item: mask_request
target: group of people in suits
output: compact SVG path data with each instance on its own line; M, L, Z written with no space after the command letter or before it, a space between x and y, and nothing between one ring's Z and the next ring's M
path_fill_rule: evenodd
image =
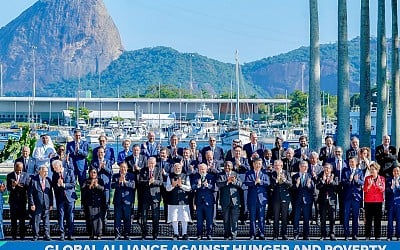
M146 143L131 145L129 140L122 141L123 149L116 157L113 148L109 147L105 136L98 137L100 146L93 149L92 162L88 163L89 145L82 138L81 131L75 130L73 141L59 147L57 152L51 148L48 138L43 138L34 151L39 160L30 156L30 147L23 147L20 158L15 161L14 171L8 174L6 188L10 193L11 229L12 239L16 239L18 230L21 239L25 239L27 208L31 218L34 240L38 240L40 221L44 226L44 240L50 240L50 230L49 213L53 206L57 206L60 240L73 240L74 217L73 212L77 198L75 189L78 182L81 192L81 199L86 218L86 225L91 239L102 239L107 223L107 212L112 202L114 209L114 240L129 240L133 213L137 209L136 220L140 225L143 239L150 237L155 240L159 237L160 205L163 201L166 221L173 226L173 239L188 239L187 226L196 219L197 239L212 239L217 209L221 206L225 239L237 239L238 223L249 223L249 240L266 238L265 226L271 219L273 224L273 239L289 240L288 224L293 223L293 239L309 239L310 223L318 223L321 228L321 239L335 240L335 219L337 211L344 228L345 239L358 240L358 224L360 208L364 208L366 220L366 237L380 239L383 202L388 214L388 240L392 240L394 235L400 239L400 168L395 164L398 157L395 147L390 146L390 137L384 136L382 144L375 149L376 162L372 162L369 148L359 148L358 138L352 138L351 148L344 152L341 147L335 145L332 136L325 137L325 145L318 153L309 149L306 136L300 136L297 150L284 148L282 139L277 136L274 149L266 149L254 131L250 135L250 142L244 145L238 140L234 140L231 148L225 153L216 143L216 138L211 136L207 146L197 150L196 140L191 140L186 148L180 147L177 135L171 136L169 147L162 147L155 139L155 134L149 131ZM119 164L119 173L113 173L113 163ZM147 222L151 209L152 231ZM304 227L299 230L301 219ZM372 221L375 227L372 236Z

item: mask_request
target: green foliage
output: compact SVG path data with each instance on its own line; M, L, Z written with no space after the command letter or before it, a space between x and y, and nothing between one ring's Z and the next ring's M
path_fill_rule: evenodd
M302 119L306 116L307 112L307 94L299 90L295 90L292 94L290 94L288 98L291 100L288 111L288 113L291 122L298 125L300 124Z
M19 157L21 156L22 147L26 146L30 146L29 147L32 153L37 140L37 139L28 126L27 126L23 128L22 134L19 140L13 139L9 139L4 146L4 147L0 152L0 162L3 162L9 159L13 159L14 160Z
M79 108L79 118L83 118L85 120L89 120L89 116L90 110L88 108L81 106ZM74 120L76 119L76 107L73 107L71 106L67 108L69 109L67 110L71 111L71 119Z

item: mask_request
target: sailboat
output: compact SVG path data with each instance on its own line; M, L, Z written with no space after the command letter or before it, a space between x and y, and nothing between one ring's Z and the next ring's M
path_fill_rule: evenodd
M242 146L243 145L250 142L250 132L251 132L247 127L247 129L241 126L240 117L240 72L239 68L238 51L236 51L235 62L235 70L236 92L236 122L234 122L233 126L227 128L225 132L221 134L221 140L222 144L229 145L231 145L233 140L238 139L242 142Z

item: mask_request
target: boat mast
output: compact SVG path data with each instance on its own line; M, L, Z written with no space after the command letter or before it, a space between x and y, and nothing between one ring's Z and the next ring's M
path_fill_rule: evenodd
M239 94L240 93L239 90L240 89L239 82L239 67L238 54L238 50L236 50L235 59L236 63L235 68L235 77L237 90L236 93L236 113L237 127L239 133L240 125L240 111ZM238 135L239 137L239 134Z

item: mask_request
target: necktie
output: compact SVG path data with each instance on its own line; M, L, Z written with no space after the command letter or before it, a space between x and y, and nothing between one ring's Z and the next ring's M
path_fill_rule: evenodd
M151 169L150 172L150 178L153 178L153 169Z
M252 144L252 152L254 153L256 150L256 148L254 144Z
M20 175L18 173L16 177L16 182L19 183Z
M257 180L259 175L257 170L255 174L256 180Z
M134 165L138 165L137 158L138 157L134 157Z
M302 186L306 185L305 184L305 175L303 172L301 179Z
M340 171L341 169L341 160L338 160L337 165L337 170Z
M28 163L28 159L26 158L24 158L24 166L27 167Z
M45 190L45 179L43 178L41 182L41 186L43 191Z

